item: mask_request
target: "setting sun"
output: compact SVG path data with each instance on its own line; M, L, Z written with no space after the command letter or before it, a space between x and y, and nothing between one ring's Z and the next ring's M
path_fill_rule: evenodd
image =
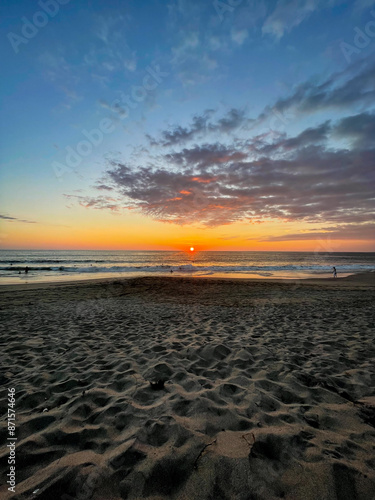
M190 247L190 251L193 252L194 252L194 247Z

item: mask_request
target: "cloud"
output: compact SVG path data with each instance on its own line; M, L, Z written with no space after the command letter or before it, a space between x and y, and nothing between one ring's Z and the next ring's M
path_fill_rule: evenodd
M305 130L295 137L290 139L286 139L282 145L284 149L291 149L304 147L311 144L317 144L326 141L328 134L330 130L330 121L327 121L317 127L313 128L309 128Z
M169 14L166 28L172 42L168 64L172 66L174 78L185 87L189 87L209 82L214 76L221 78L223 67L220 63L223 57L235 51L244 44L245 40L249 37L249 28L254 27L263 8L264 11L263 0L248 0L244 2L243 9L237 9L220 1L225 11L235 14L223 17L221 22L215 4L197 1L185 1L177 0L167 5ZM239 10L245 15L237 21L237 14ZM176 26L183 26L182 30L176 30Z
M357 115L346 117L339 122L334 129L334 134L340 138L347 138L352 141L353 146L361 148L371 147L374 143L375 137L375 114L365 112Z
M210 121L215 112L214 110L207 110L200 115L194 116L191 124L185 127L177 126L161 132L161 139L157 139L150 136L147 136L151 145L171 146L180 145L186 142L200 137L208 133L230 133L253 121L246 118L244 110L233 108L226 113L223 117L214 121Z
M269 154L291 151L311 145L320 144L327 141L329 133L331 129L330 121L327 121L318 126L306 129L295 137L291 138L287 138L285 133L281 133L275 136L275 132L266 133L255 137L248 142L249 149L258 153ZM269 137L273 138L277 137L275 141L271 143L268 140Z
M360 106L365 106L370 107L374 105L375 97L375 63L371 63L365 60L351 66L343 72L334 74L320 83L311 80L300 84L292 94L288 97L277 100L273 106L269 106L258 116L257 123L261 123L275 112L282 116L286 113L292 111L299 113L313 113L325 110L336 110L341 111Z
M185 86L190 86L200 84L207 81L211 77L212 73L217 67L217 62L212 53L213 49L210 40L211 36L198 29L195 23L191 23L191 19L181 22L185 29L179 33L176 40L171 49L171 55L169 59L169 63L173 69L174 76ZM192 11L189 7L188 12ZM175 33L175 27L172 32ZM188 27L192 24L191 28Z
M53 53L48 50L43 51L38 57L38 61L42 68L42 75L56 88L64 95L64 101L62 105L65 109L70 109L77 103L82 100L82 96L77 93L77 86L80 82L81 78L67 59L62 48L57 53Z
M100 184L100 183L95 186L95 187L97 190L101 190L112 191L113 189L113 188L104 184Z
M68 199L77 201L78 205L84 208L90 208L102 210L103 209L109 210L113 212L119 212L123 208L128 208L118 199L109 197L101 196L95 197L75 195L65 194L63 196ZM103 187L99 187L99 189L103 189ZM67 208L71 208L72 205Z
M247 37L248 39L248 31L245 29L241 29L243 30L232 30L231 35L232 40L238 45L242 46Z
M290 96L278 99L272 106L268 106L256 117L247 116L245 109L231 108L222 118L214 118L215 110L207 110L200 115L195 115L191 123L186 126L175 126L162 131L160 138L147 136L150 143L155 146L179 146L189 141L198 140L210 134L230 134L234 132L253 130L261 126L268 120L272 123L279 120L287 124L291 121L287 116L292 113L295 121L301 113L305 115L328 110L344 111L354 108L366 106L370 108L375 104L375 64L367 61L361 61L339 73L333 74L319 83L313 80L304 82L298 86ZM305 130L301 136L293 138L291 142L284 144L285 148L294 146L295 141L313 142L318 140L317 135L322 134L321 140L324 140L329 128L328 120L321 130ZM311 136L312 132L317 136Z
M194 138L206 131L209 117L213 112L209 110L200 115L194 116L192 122L189 127L185 127L177 126L171 129L162 131L160 140L155 139L149 136L147 136L151 145L156 145L169 146L178 145Z
M203 169L208 166L224 164L245 159L247 156L246 152L237 151L233 148L227 147L217 143L215 144L205 144L201 146L195 146L191 148L186 148L179 152L170 153L165 155L165 159L170 163L173 163L179 165L183 165L190 168L198 166Z
M216 132L229 133L239 128L243 125L248 122L248 120L245 115L245 111L239 109L233 108L228 111L226 115L215 123L209 125L209 131Z
M205 226L216 226L241 221L255 222L269 220L316 222L337 224L364 223L372 219L375 214L374 188L375 178L373 166L375 162L375 149L330 149L324 141L332 127L328 121L319 126L307 129L295 137L283 136L270 145L266 155L264 142L255 152L245 144L238 148L226 146L221 143L197 145L157 157L148 156L148 167L111 160L105 177L100 184L113 189L126 206L131 206L159 221L181 224L199 224ZM84 201L85 206L100 208L103 203L99 196L97 204L94 200Z
M123 105L123 101L119 99L114 100L111 105L106 101L102 99L101 98L98 102L100 106L114 113L117 118L117 119L122 120L127 117L128 112Z
M269 236L259 239L259 241L267 241L271 242L278 241L294 241L318 239L339 240L375 240L375 223L366 223L364 224L346 224L333 227L324 227L314 231L304 232L274 236Z
M299 25L313 13L314 11L319 10L324 6L328 6L332 5L333 1L311 0L278 0L275 8L272 13L268 16L263 25L262 30L263 34L269 34L273 36L277 39L281 39L286 32L290 32L291 30Z
M181 63L191 56L192 49L198 48L199 44L199 34L196 32L189 32L185 36L178 45L172 48L172 52L173 56L171 62L174 63Z
M236 236L223 236L218 238L219 240L228 241L238 239L242 239L242 237L238 235Z
M126 161L110 159L105 176L98 181L99 197L77 197L78 203L88 208L119 210L131 208L159 221L182 225L189 224L211 227L242 221L254 223L270 220L325 224L344 228L349 224L353 235L354 224L365 231L375 215L374 182L375 147L373 140L375 129L375 112L370 111L375 95L375 65L363 60L317 83L312 80L302 84L288 97L277 101L273 108L268 107L255 119L248 116L244 109L232 108L222 115L211 108L194 116L190 123L166 128L156 137L148 137L149 143L160 149L138 151ZM252 130L258 125L275 109L282 114L291 110L306 114L332 108L348 114L304 129L293 135L271 131L251 136ZM353 115L352 107L368 105L367 111L355 110ZM111 198L101 196L105 190L111 191ZM343 147L337 139L346 141Z
M94 66L108 72L119 71L123 70L124 68L130 72L134 72L137 68L137 59L136 52L130 48L124 36L124 26L128 25L131 20L122 15L115 17L105 17L101 16L96 18L96 36L102 43L102 45L97 46L85 55L85 63L89 66Z
M38 223L36 221L32 221L23 219L20 219L16 217L14 217L3 215L0 214L0 219L2 219L11 222L18 222L32 224Z

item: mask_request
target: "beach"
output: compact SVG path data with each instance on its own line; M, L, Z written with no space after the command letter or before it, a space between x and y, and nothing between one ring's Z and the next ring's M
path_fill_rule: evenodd
M1 499L91 499L95 500L148 499L324 500L375 499L375 273L364 273L336 279L274 280L191 277L142 277L131 279L108 279L63 283L36 283L0 286L2 371L1 376L3 415L6 415L8 389L15 388L15 492L8 491L9 455L7 418L1 418Z

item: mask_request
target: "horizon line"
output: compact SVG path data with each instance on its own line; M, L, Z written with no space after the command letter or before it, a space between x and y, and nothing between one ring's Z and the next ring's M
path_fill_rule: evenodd
M186 250L161 250L139 249L47 249L49 248L41 249L19 249L15 248L11 249L0 248L0 252L17 252L21 251L26 252L76 252L126 252L179 252L183 253L188 251ZM329 253L336 253L334 254L343 253L351 253L355 254L360 253L375 253L375 251L330 251L318 250L320 251L312 250L310 251L306 250L302 251L294 250L195 250L194 253L223 252L240 252L263 253Z

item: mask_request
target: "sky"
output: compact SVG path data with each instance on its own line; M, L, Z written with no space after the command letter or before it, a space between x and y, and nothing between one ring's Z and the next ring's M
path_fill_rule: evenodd
M140 1L101 0L3 0L2 7L1 54L4 72L0 82L1 109L0 138L0 249L125 249L176 250L193 245L199 250L375 251L375 167L375 2L371 0L146 0Z

